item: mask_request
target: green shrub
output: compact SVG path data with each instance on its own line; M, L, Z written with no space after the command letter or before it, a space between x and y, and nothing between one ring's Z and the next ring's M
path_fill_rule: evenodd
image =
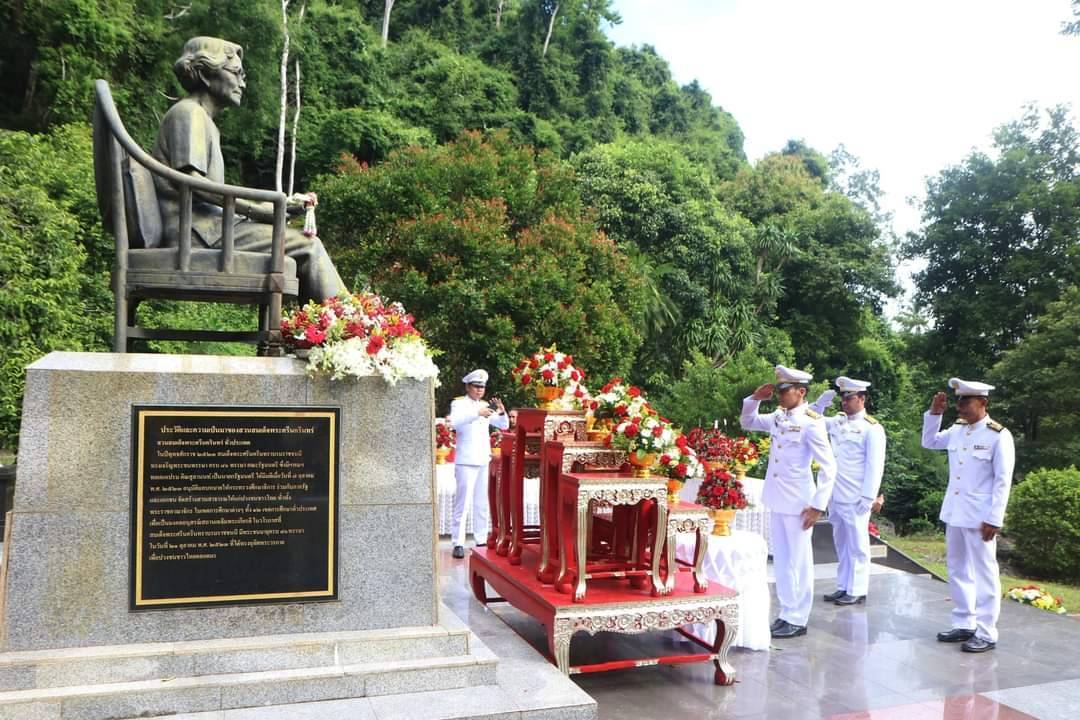
M914 517L905 524L905 535L933 535L937 534L937 529L934 523L922 517Z
M1006 529L1014 544L1014 554L1019 564L1032 575L1049 579L1073 580L1080 579L1080 563L1076 562L1080 554L1080 470L1073 466L1066 469L1041 469L1031 473L1013 488L1006 520Z

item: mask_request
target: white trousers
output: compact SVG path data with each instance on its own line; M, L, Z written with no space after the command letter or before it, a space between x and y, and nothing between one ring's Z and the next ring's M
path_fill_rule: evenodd
M834 544L838 558L837 589L842 590L853 596L867 596L870 571L870 542L868 529L870 512L859 513L857 503L831 503L829 509L829 517L832 527Z
M946 529L946 558L951 592L954 606L952 611L953 627L975 631L977 638L997 643L998 635L996 624L1000 613L1001 591L999 569L996 556L996 538L989 542L983 541L980 529L959 527L948 525Z
M478 543L486 542L489 528L488 466L460 465L455 465L456 486L451 529L451 538L455 546L464 546L466 537L466 508L471 507L474 539Z
M793 625L806 626L812 605L814 577L812 543L812 529L802 530L802 516L772 512L770 522L777 595L780 607L778 617Z

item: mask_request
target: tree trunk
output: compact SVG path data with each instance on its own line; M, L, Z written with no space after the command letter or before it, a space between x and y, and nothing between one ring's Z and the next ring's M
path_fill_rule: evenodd
M385 48L388 42L388 37L390 16L395 0L385 0L384 14L382 28L382 47Z
M542 52L542 57L546 57L546 53L548 49L553 30L554 25L560 6L559 4L556 4L549 21L549 25Z
M295 108L293 118L292 129L288 190L288 195L292 195L294 191L296 153L298 122L300 114L301 102L301 82L300 63L298 59L295 62ZM298 24L302 23L306 9L306 4L301 6L298 18Z
M501 17L503 12L505 0L499 0L497 7L495 27L497 31L501 26Z
M280 66L280 105L275 180L275 189L279 192L283 192L283 170L285 147L285 131L288 94L287 70L290 42L287 11L289 0L281 0L281 6L283 22L283 36L284 40Z

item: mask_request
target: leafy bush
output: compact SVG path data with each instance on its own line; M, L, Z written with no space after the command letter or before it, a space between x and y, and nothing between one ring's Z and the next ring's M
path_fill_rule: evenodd
M1006 519L1006 529L1014 544L1014 556L1024 570L1036 576L1050 579L1073 580L1080 579L1080 565L1076 562L1080 554L1080 470L1072 466L1066 469L1041 469L1031 473L1013 489Z

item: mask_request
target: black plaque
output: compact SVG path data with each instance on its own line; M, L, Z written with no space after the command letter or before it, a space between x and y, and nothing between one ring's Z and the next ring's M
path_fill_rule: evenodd
M335 600L337 596L337 480L339 409L335 408L283 407L137 406L133 408L130 606L134 610L276 602Z

